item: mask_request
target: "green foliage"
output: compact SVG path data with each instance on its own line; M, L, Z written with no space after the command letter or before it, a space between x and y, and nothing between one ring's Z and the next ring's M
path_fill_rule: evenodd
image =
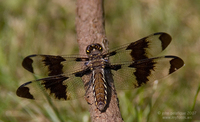
M158 84L154 83L132 91L119 91L118 94L120 104L120 108L124 121L128 122L139 121L145 122L146 121L192 121L199 120L200 106L199 88L200 62L200 13L199 0L175 0L171 1L165 0L140 0L136 1L132 0L110 0L104 2L106 25L106 33L110 44L110 48L114 47L134 41L155 32L168 32L173 38L171 45L161 55L169 54L181 57L185 62L185 66L175 73L166 78L159 81ZM16 90L21 84L35 78L31 74L23 69L21 65L22 59L26 56L30 54L40 53L45 54L58 54L65 55L78 53L78 46L76 41L75 22L75 14L76 6L75 1L71 0L41 0L5 0L0 2L0 91L0 121L10 122L35 121L39 122L48 121L84 121L86 122L90 120L87 104L83 98L76 100L65 102L56 101L51 104L46 101L37 101L27 100L20 98L15 95ZM173 118L167 119L163 117L174 117L179 112L190 114L190 119Z

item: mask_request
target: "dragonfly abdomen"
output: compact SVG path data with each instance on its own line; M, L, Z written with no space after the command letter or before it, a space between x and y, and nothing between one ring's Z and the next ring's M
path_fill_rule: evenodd
M95 104L100 111L103 111L107 103L107 88L106 84L107 85L104 74L104 70L102 69L97 69L93 71L93 92L95 100Z

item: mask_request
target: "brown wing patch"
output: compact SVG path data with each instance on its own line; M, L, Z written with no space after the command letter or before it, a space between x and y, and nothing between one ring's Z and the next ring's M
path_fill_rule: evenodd
M170 61L171 66L169 70L169 74L173 73L174 72L183 66L184 64L183 60L177 57L173 59ZM167 57L166 55L165 57Z
M34 73L32 64L33 62L34 61L30 58L35 56L37 55L29 55L31 56L27 56L26 59L25 57L22 63L22 66L27 70L33 73Z
M41 60L44 62L45 66L48 66L48 70L49 70L48 76L51 76L61 74L63 73L62 68L63 70L63 65L60 63L66 60L60 56L51 56L47 55L42 57L45 59Z
M27 87L25 86L29 84L33 82L30 82L32 81L28 82L22 85L18 88L16 92L17 96L30 99L34 99L33 95L30 93L30 91L29 87Z
M148 44L149 42L145 39L148 37L144 38L136 42L130 44L126 49L127 50L131 50L131 53L130 54L132 58L132 60L136 60L148 58L146 55L146 50L144 49L148 48Z
M133 74L136 76L137 86L135 87L138 87L142 85L142 84L146 84L149 80L148 78L151 74L154 70L155 72L154 66L155 68L156 61L155 63L153 59L149 59L147 60L135 61L135 62L128 66L128 67L132 67L136 68L136 70Z
M170 43L172 39L170 35L166 33L156 33L153 35L160 35L159 39L162 43L161 42L162 46L162 50L164 50Z
M68 77L58 76L60 77L52 78L44 78L41 83L41 86L42 84L47 92L48 90L49 95L54 96L55 99L60 99L58 100L62 99L66 100L69 99L69 96L67 96L67 88L68 86L63 84L63 80L64 81L68 79Z
M169 34L160 32L161 33L155 33L149 36L143 38L135 42L134 42L127 46L126 50L131 50L130 56L131 55L133 61L136 60L142 59L149 58L157 54L162 51L168 46L171 41L171 36Z

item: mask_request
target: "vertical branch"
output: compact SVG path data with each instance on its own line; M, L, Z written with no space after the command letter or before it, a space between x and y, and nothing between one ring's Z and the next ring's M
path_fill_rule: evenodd
M77 8L76 25L76 29L77 33L78 43L81 43L81 45L79 45L80 52L81 54L85 54L85 50L84 52L82 51L86 49L85 48L85 47L92 43L101 43L102 39L106 38L105 37L104 19L103 14L103 1L101 0L77 0Z
M79 48L81 56L82 55L86 55L85 51L86 47L87 46L93 43L98 43L104 46L105 47L107 47L106 43L104 43L106 39L105 31L103 3L103 0L77 0L77 11L76 22L77 40L79 44ZM95 105L94 96L93 97L92 87L88 90L88 94L85 98L89 105L90 109L89 109L91 117L91 120L97 122L99 121L120 122L122 121L121 115L119 109L117 96L113 83L112 74L108 71L107 76L106 74L107 80L107 81L111 83L113 86L113 88L108 87L108 98L107 105L105 110L106 111L100 112ZM91 77L92 76L85 76L81 79L83 79L84 84L88 83Z

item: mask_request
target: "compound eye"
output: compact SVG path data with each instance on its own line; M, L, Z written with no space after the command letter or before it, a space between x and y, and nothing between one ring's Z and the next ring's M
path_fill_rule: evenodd
M86 54L89 54L93 48L92 45L89 45L86 49Z
M102 52L103 49L101 45L99 44L97 44L96 46L96 50L97 49Z

